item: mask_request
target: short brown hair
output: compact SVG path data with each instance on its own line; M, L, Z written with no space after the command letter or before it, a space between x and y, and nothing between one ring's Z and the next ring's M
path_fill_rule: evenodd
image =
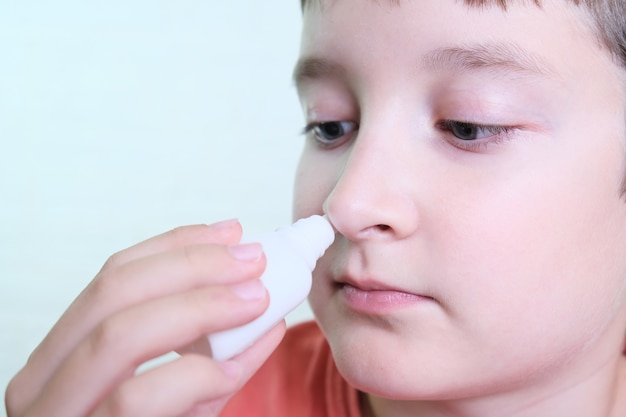
M565 0L575 5L586 8L590 16L593 29L601 45L606 48L613 58L622 68L626 69L626 0ZM481 7L496 6L505 9L512 3L519 0L462 0L468 7ZM303 11L307 4L307 0L301 0L301 6ZM542 0L530 0L540 7ZM397 4L401 0L389 0Z

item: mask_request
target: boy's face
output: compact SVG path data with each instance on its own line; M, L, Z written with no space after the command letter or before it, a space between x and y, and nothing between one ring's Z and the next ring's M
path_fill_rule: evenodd
M326 211L339 233L336 241L317 265L310 302L335 355L340 370L358 389L393 398L451 398L503 391L533 383L568 384L599 367L614 355L626 328L624 293L626 274L626 205L619 196L624 170L624 102L619 71L589 32L579 9L560 1L544 2L542 9L533 5L513 5L505 12L497 8L473 9L456 0L412 0L393 5L386 1L336 1L314 2L305 10L301 57L295 76L308 123L331 122L309 132L297 175L294 214L296 218Z

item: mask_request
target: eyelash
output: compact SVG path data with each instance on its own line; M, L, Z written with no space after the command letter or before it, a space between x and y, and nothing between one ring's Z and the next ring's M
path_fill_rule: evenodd
M472 151L479 151L483 150L488 146L501 143L510 138L513 132L519 128L515 126L497 125L485 125L471 122L450 120L444 120L437 123L436 127L445 132L450 134L454 137L454 141L453 145L465 150ZM470 129L473 136L479 136L483 133L487 133L489 136L482 137L478 137L467 139L460 137L458 132L454 132L459 128L466 129Z
M498 125L487 125L470 122L453 120L444 120L437 123L436 126L440 130L453 136L455 138L449 140L453 146L469 151L480 151L491 145L498 144L510 138L511 134L518 128L514 126ZM306 125L302 133L306 135L312 132L316 141L323 146L328 147L336 146L340 139L348 134L358 130L358 123L347 121L328 121L326 122L312 122ZM320 130L325 127L332 127L340 130L331 138L326 137ZM463 138L457 129L465 129L471 138ZM489 136L481 137L485 132Z
M314 122L307 124L302 133L305 134L313 133L315 140L323 146L328 147L336 146L341 139L347 135L357 130L358 130L358 124L350 121L329 121L325 122ZM331 127L338 128L340 131L333 135L336 137L332 138L324 137L323 133L319 130L325 127Z

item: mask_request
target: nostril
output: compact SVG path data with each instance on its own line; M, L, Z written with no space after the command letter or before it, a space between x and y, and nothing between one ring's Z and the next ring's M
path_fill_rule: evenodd
M386 231L390 229L391 227L387 225L383 224L379 224L376 226L379 230L384 231Z

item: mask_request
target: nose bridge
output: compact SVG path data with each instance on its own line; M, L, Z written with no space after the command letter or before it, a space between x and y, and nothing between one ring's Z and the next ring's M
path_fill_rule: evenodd
M380 187L385 183L389 183L393 176L393 163L395 159L397 169L399 161L393 149L395 144L382 145L382 134L361 130L357 138L352 145L350 150L346 157L333 193L339 195L345 192L353 197L360 196L368 199L375 198L390 190Z
M412 146L408 146L410 138L399 128L400 124L391 119L385 122L379 119L377 123L362 124L356 138L347 153L335 184L325 203L325 210L339 232L354 240L375 236L388 236L403 237L414 231L417 226L417 207L410 179L412 174L411 159Z

